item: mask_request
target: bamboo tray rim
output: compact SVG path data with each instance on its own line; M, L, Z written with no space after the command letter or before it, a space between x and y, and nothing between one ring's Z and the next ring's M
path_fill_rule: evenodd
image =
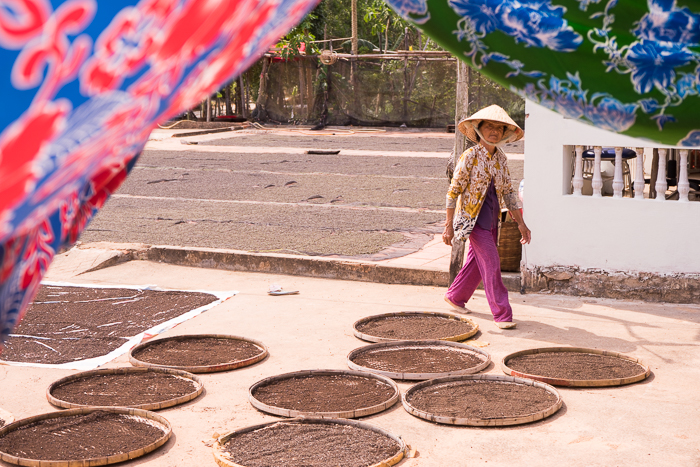
M218 438L213 447L213 454L217 464L223 467L246 467L239 464L234 463L226 457L223 451L223 445L234 436L254 431L279 424L336 424L353 426L371 431L388 437L399 444L399 451L392 458L384 460L378 463L367 467L389 467L399 462L404 456L407 449L406 445L402 438L391 433L381 428L371 424L354 420L342 419L332 419L308 417L298 417L285 420L279 420L247 427L227 433Z
M368 372L349 370L327 369L316 369L312 370L305 370L281 374L265 378L251 385L248 392L248 398L250 403L257 409L271 414L289 418L303 417L320 418L341 419L356 418L374 414L381 412L391 407L398 402L401 394L397 384L391 379L384 376ZM331 412L307 412L296 410L287 409L266 404L260 401L253 396L254 390L261 386L266 385L274 381L298 377L311 376L336 376L343 375L356 376L379 380L387 384L394 390L394 394L385 402L368 407L351 410Z
M55 381L49 385L46 391L46 395L49 402L53 405L60 408L72 408L89 407L92 405L86 404L81 404L64 401L53 396L52 392L57 388L78 379L88 377L115 374L132 374L152 372L159 373L168 374L181 377L189 380L194 383L194 390L187 394L173 398L161 401L134 405L126 405L126 407L142 409L143 410L158 410L170 407L184 403L194 399L201 395L204 389L203 383L200 378L191 373L181 370L169 368L131 367L120 367L116 368L99 369L81 372L71 375L65 377Z
M491 362L491 357L489 353L481 349L457 342L441 340L406 340L404 341L399 341L376 343L357 348L349 353L346 360L349 368L353 370L362 371L378 374L394 379L405 380L425 380L456 375L464 375L477 373L487 367ZM449 372L437 373L424 373L394 372L364 367L354 362L352 359L363 353L376 349L403 346L407 347L424 346L453 347L483 357L483 361L478 365L474 367Z
M121 453L108 456L76 460L42 460L17 457L0 451L0 460L17 465L36 467L86 467L113 464L140 457L157 449L167 442L172 434L172 427L169 421L163 417L153 412L140 409L121 407L90 406L92 407L77 408L41 414L16 421L0 429L0 437L31 423L43 420L89 414L96 411L101 411L134 416L153 421L158 423L164 434L154 442L146 446L138 448L127 453Z
M9 412L5 410L0 407L0 419L4 420L4 424L0 425L0 429L1 428L10 424L15 421L15 418L12 413Z
M395 342L404 340L406 339L399 339L387 338L365 334L358 330L357 326L373 320L392 317L403 316L434 316L466 322L471 325L473 329L465 333L452 336L448 336L438 339L425 339L428 340L458 341L466 340L476 334L479 330L478 324L472 320L466 317L457 314L445 312L421 311L403 311L399 312L386 313L368 316L357 320L353 325L353 332L356 337L362 340L375 343L384 342Z
M402 394L402 404L406 411L419 418L443 424L471 426L508 426L529 423L541 420L555 414L561 407L564 401L558 391L551 385L530 379L510 376L485 374L481 375L452 376L424 381L416 384ZM537 412L530 414L508 417L476 418L452 417L438 415L420 410L412 406L407 400L410 394L425 387L448 382L461 381L478 381L480 380L521 384L541 388L557 396L557 401L549 407Z
M162 368L176 369L192 373L208 373L232 370L252 365L264 359L269 355L269 351L266 345L259 341L254 339L235 335L217 334L186 334L150 340L137 345L130 349L128 354L130 363L137 367ZM253 344L257 346L261 349L261 353L247 359L218 363L220 364L192 366L164 365L151 363L139 360L133 356L134 352L163 341L170 340L176 341L180 340L201 339L203 338L211 338L237 340L245 341Z
M639 358L626 355L618 352L581 347L544 347L540 348L528 349L509 354L504 357L501 362L501 367L503 372L508 375L532 379L556 386L571 387L605 387L626 385L646 379L651 373L651 368ZM633 376L624 378L617 378L582 380L559 378L555 378L539 375L533 375L516 371L507 366L508 360L522 355L526 355L544 353L552 353L554 352L587 353L607 356L619 358L623 360L630 361L639 365L643 368L643 372Z

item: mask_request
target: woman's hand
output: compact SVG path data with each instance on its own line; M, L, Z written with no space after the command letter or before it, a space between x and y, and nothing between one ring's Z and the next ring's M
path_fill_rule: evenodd
M522 222L517 225L522 236L521 240L520 241L521 244L529 244L531 240L531 232L524 222Z
M452 240L454 237L454 229L452 223L453 222L446 222L444 231L442 235L443 242L447 245L452 245Z
M513 219L517 224L522 237L521 236L520 244L529 244L531 240L531 232L524 222L521 211L520 209L513 209L509 211Z

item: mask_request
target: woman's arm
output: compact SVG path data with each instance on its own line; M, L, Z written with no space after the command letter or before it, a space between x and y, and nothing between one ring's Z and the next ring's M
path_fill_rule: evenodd
M446 208L446 215L445 228L442 236L443 242L447 245L451 245L454 237L453 219L455 211L455 208Z
M471 167L475 152L473 147L464 151L460 157L455 169L446 198L446 215L445 228L443 234L443 242L450 246L454 237L453 219L459 196L464 192L467 181L468 174L467 167Z
M520 241L521 244L529 244L531 240L531 232L525 223L519 209L509 211L511 215L517 224L522 237ZM444 233L443 236L444 239Z

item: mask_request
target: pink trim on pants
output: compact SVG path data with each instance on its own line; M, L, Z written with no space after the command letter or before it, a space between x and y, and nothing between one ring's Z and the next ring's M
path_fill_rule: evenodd
M496 322L512 322L512 309L509 303L508 292L502 281L500 266L500 260L496 244L498 235L498 227L488 231L476 225L469 237L469 248L465 264L448 290L446 296L456 305L463 306L472 296L477 287L483 278L486 297L492 313Z

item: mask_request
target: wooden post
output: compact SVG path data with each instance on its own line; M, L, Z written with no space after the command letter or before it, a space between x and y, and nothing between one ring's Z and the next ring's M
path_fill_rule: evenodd
M231 103L231 84L229 81L224 88L225 100L226 111L226 115L233 115L233 111Z
M260 77L259 88L258 95L256 103L256 111L257 119L263 121L267 118L266 112L267 88L268 76L267 78L269 64L271 59L267 57L263 59L262 69Z
M477 105L477 111L481 109L482 108L481 99L481 89L482 85L481 78L481 73L477 72L478 86Z
M357 20L357 0L351 0L351 52L354 56L358 54L358 39Z
M408 78L408 59L406 54L404 58L404 78L402 110L402 119L404 124L406 124L408 117L408 111L407 107L408 101L408 89L409 85ZM405 27L404 34L404 47L405 51L408 51L408 27Z
M385 32L385 45L384 50L385 52L389 50L389 35L390 19L387 19L387 22Z
M453 167L456 167L458 161L461 155L467 147L467 141L465 136L459 131L458 126L459 122L468 116L469 108L469 91L470 79L469 68L465 62L458 60L457 65L456 99L455 114L455 141L453 155ZM450 286L462 267L464 258L465 242L453 239L449 272L449 284Z
M296 62L298 68L299 82L298 102L299 108L299 113L294 115L300 120L305 121L306 117L304 111L304 105L306 90L305 78L303 70L303 66L300 60Z
M245 75L245 99L244 106L246 114L246 119L250 114L250 80L248 76L248 72L246 70Z
M357 0L351 0L351 52L353 56L351 59L350 68L350 81L353 91L353 113L355 113L357 106L357 93L355 92L356 64L357 58L355 57L358 53L358 41L357 18Z
M240 94L241 98L241 107L240 112L241 116L245 118L247 117L246 113L245 98L245 89L243 81L243 75L242 73L239 77Z

